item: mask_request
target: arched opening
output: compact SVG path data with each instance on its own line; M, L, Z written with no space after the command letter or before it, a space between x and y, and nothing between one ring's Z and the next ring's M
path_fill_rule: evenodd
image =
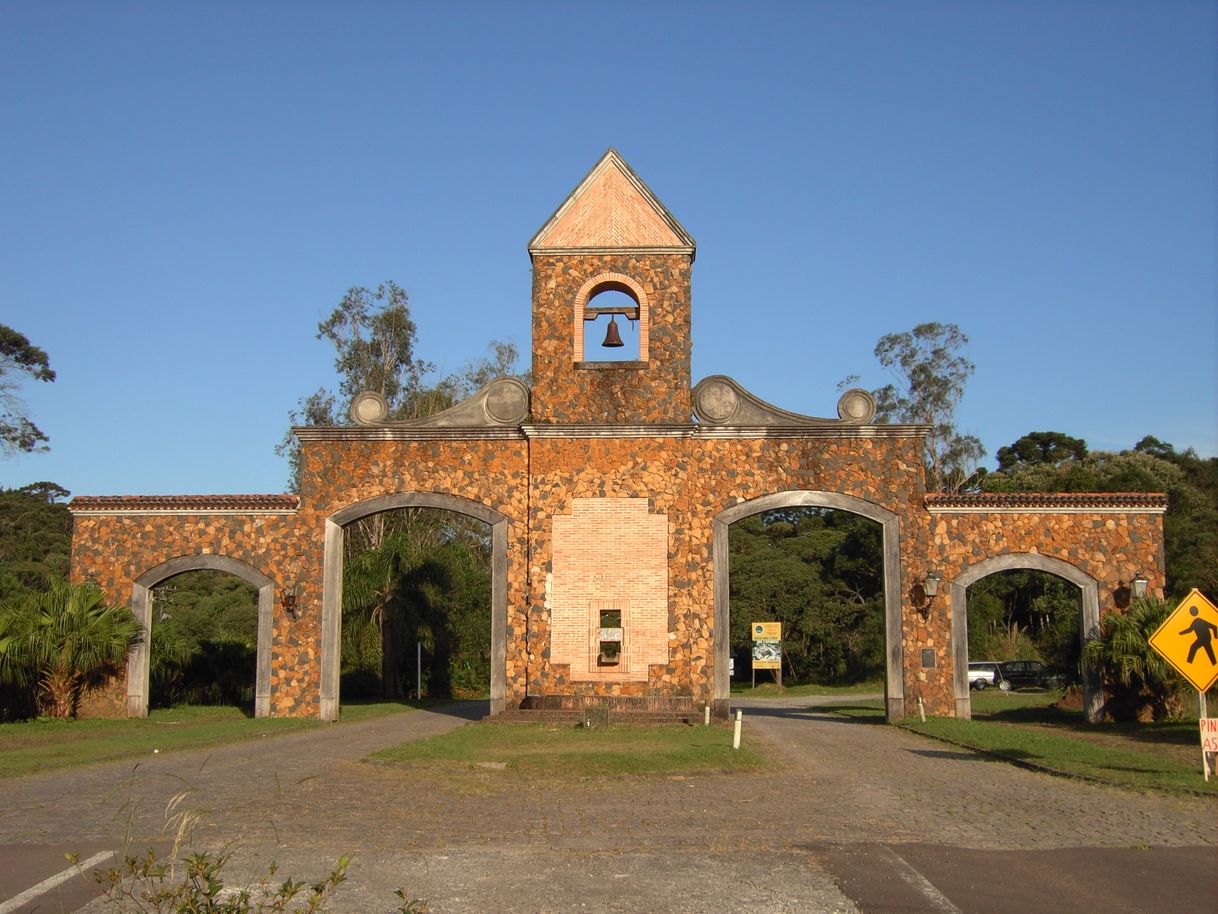
M737 520L729 528L731 623L731 657L736 687L769 683L771 675L783 683L844 686L882 680L885 665L882 527L875 521L855 513L825 508L801 506L774 509ZM758 640L753 625L778 622L781 626L781 657L768 656L776 645Z
M174 635L170 622L178 592L170 590L172 579L195 572L210 572L210 577L183 579L196 595L201 591L217 592L217 588L206 586L218 574L230 575L250 585L256 592L255 651L252 680L252 706L255 717L269 716L270 707L270 649L274 584L270 578L245 563L225 556L206 554L177 557L148 570L133 582L132 610L144 629L146 635L131 653L128 663L127 713L129 717L146 717L152 692L152 655L159 625L165 634ZM241 630L226 633L239 638L210 637L223 630L224 619L208 618L207 605L193 615L199 624L193 628L193 647L202 647L202 651L191 650L191 658L178 655L182 665L198 664L200 675L190 674L189 683L202 689L199 695L205 701L224 700L236 695L245 698L247 687L240 681L249 674L242 669L248 654L247 623L241 619L241 592L237 590L236 620ZM204 688L208 667L214 674L212 688ZM186 596L184 589L178 614L185 616ZM185 628L175 636L185 636Z
M649 353L649 300L642 287L630 277L617 273L604 273L587 281L576 295L574 303L574 359L577 364L587 366L600 362L647 362Z
M1103 696L1096 672L1080 662L1082 642L1099 628L1098 583L1077 568L1061 560L1036 554L1011 554L993 557L966 569L948 586L951 607L957 717L968 718L972 716L969 662L1018 661L1021 667L1043 662L1052 667L1076 663L1081 682L1084 714L1091 723L1101 719ZM1035 670L1019 670L1031 683ZM1000 670L994 677L996 686L1004 679ZM973 656L977 652L993 654L994 658ZM1020 684L1020 678L1007 676L1012 681ZM978 605L975 611L969 606L974 600Z
M326 520L323 585L320 718L335 721L339 714L344 648L343 613L344 591L354 602L363 573L348 577L344 588L344 572L348 562L365 560L348 551L346 530L350 525L402 509L434 509L454 513L489 526L490 593L489 598L489 690L492 714L503 709L506 692L505 648L506 626L506 518L492 508L458 496L429 493L404 493L373 498L337 512ZM460 574L460 558L443 553L443 543L428 559L412 562L410 545L395 546L387 541L387 548L373 562L385 561L371 569L374 576L393 571L393 562L411 564L396 570L403 573L393 579L392 587L418 587L420 592L384 594L380 604L360 601L363 611L379 604L379 616L366 620L380 636L381 677L403 677L414 672L414 657L403 657L401 634L406 623L414 626L410 631L417 633L425 619L403 619L402 610L412 606L416 612L443 613L435 591L453 586L453 577ZM438 673L448 687L460 686L460 663L455 667L448 665ZM348 628L347 654L351 656L353 628Z
M716 713L726 713L730 694L729 663L732 638L730 539L730 526L739 520L775 510L806 508L832 509L861 516L879 524L882 548L883 664L887 716L890 721L904 716L899 553L899 521L896 514L878 505L856 497L834 493L800 490L772 494L738 504L720 513L713 523L714 610L714 635L713 693Z

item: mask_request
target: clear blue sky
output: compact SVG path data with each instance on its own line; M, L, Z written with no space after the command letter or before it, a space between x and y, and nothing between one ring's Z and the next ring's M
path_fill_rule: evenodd
M0 318L48 351L59 380L23 389L32 416L51 438L51 452L0 462L0 486L51 479L79 494L282 492L287 465L273 453L296 399L333 380L332 355L314 331L349 286L393 279L409 290L423 356L452 372L498 337L530 347L528 239L608 146L615 145L694 237L694 378L725 372L768 401L803 413L834 415L837 381L858 372L868 387L887 382L871 353L879 336L930 320L958 322L977 366L958 418L991 452L1032 430L1058 430L1086 439L1093 449L1126 449L1147 433L1210 456L1218 453L1216 18L1214 2L838 2L793 3L4 3L0 9Z

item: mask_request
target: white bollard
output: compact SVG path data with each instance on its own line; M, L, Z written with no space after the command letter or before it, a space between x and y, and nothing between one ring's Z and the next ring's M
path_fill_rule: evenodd
M741 739L742 717L742 711L738 709L736 715L734 727L733 746L733 750L739 750Z
M704 706L704 726L709 726L710 723L711 711L709 704Z
M924 707L923 700L920 695L917 700L918 704L920 718L922 723L926 723L926 717Z

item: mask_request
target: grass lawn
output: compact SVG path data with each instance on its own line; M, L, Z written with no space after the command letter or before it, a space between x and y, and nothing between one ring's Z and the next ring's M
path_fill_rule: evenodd
M880 680L839 686L815 684L805 684L787 685L780 691L776 683L770 681L758 683L754 690L750 682L736 681L731 682L730 691L732 695L763 697L796 697L812 695L843 695L884 693L884 683Z
M400 766L414 774L431 774L450 779L525 778L531 781L561 781L629 775L678 775L761 768L767 764L764 752L755 739L744 742L740 750L731 749L732 729L718 726L613 726L586 730L574 725L516 724L470 724L455 731L383 750L370 758L379 763Z
M1201 770L1200 746L1195 720L1142 724L1086 724L1080 711L1062 711L1049 706L1058 696L1053 692L973 693L973 720L930 718L924 724L917 718L907 718L899 724L908 730L1064 772L1089 777L1117 786L1180 793L1202 792L1218 797L1218 777L1205 782ZM883 717L881 702L855 702L832 706L832 711L861 720L875 720Z
M0 778L9 778L80 765L127 758L137 758L154 753L206 748L320 727L321 721L283 718L250 719L240 708L228 706L182 706L151 711L147 719L108 720L38 720L0 724ZM343 721L356 721L414 709L410 705L394 702L342 705Z

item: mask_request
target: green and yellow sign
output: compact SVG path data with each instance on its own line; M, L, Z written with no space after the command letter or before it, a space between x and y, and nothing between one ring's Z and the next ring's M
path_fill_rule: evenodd
M752 626L753 647L752 652L752 666L753 670L766 669L772 669L781 670L781 622L754 622Z

